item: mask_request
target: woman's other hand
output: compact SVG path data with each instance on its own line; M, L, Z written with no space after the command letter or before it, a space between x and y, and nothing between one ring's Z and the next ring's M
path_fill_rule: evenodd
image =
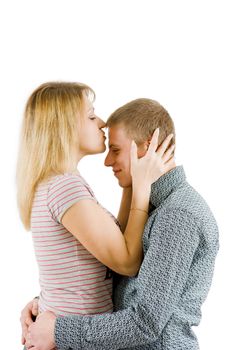
M28 332L28 327L33 323L35 319L38 314L38 298L35 298L27 304L23 309L21 312L20 323L21 321L22 334L21 341L23 345L24 345L26 341L26 337Z

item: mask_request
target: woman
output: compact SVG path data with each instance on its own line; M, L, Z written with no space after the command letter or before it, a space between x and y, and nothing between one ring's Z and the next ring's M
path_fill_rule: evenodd
M112 312L112 279L107 267L121 274L131 276L136 274L140 266L142 258L141 238L146 221L150 194L150 185L169 169L173 148L155 153L158 136L158 131L154 134L146 156L137 160L136 144L132 145L131 159L132 191L132 199L127 198L125 191L118 220L121 227L125 228L123 236L116 220L98 202L91 189L77 169L80 160L86 155L102 153L105 149L104 122L94 114L93 103L95 95L92 89L86 85L78 83L68 83L52 82L41 85L34 91L27 102L22 129L22 136L19 154L17 175L18 187L18 201L21 218L26 229L31 230L39 270L41 291L39 299L39 312L49 310L58 315L77 314L92 314ZM172 134L164 142L163 146L169 144Z

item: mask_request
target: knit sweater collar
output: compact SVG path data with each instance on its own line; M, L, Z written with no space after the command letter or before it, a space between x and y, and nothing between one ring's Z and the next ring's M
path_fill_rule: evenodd
M173 169L165 174L152 184L151 188L150 203L150 204L154 207L149 209L152 210L160 206L161 203L186 179L185 173L183 167L184 166L178 166Z

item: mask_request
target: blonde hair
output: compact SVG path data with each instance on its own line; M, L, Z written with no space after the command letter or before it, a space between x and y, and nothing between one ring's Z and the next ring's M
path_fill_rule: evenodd
M79 126L82 120L82 116L84 96L90 99L94 100L95 94L93 90L86 85L80 83L62 82L49 82L41 85L32 93L27 102L23 120L18 158L16 179L17 183L17 200L21 219L26 229L30 231L30 222L32 205L36 189L39 183L47 180L50 176L67 172L74 170L77 164L78 134Z
M159 144L171 133L173 133L173 138L170 143L171 144L175 143L175 131L174 124L170 116L164 107L162 106L156 101L149 99L143 98L139 98L141 99L136 99L124 105L111 114L106 123L107 127L110 127L121 124L129 137L133 139L138 145L150 139L155 129L160 128L159 140Z

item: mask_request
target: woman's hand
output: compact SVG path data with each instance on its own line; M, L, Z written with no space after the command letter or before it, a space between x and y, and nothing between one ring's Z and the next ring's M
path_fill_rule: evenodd
M26 338L26 345L27 349L34 350L51 350L55 348L55 344L54 333L56 317L53 312L47 311L42 313L37 317L36 321L29 326L28 331Z
M173 136L173 134L168 135L161 145L158 148L159 133L159 129L156 129L153 135L146 153L142 158L138 158L137 153L137 147L134 141L132 142L131 153L131 171L133 187L137 189L137 186L147 185L149 186L165 173L170 170L172 164L174 160L172 154L174 150L175 145L170 146L167 150L167 148Z
M26 337L28 332L28 327L34 322L35 318L38 314L38 298L35 298L27 304L24 308L21 313L20 322L21 322L22 334L21 341L23 345L24 345L26 341Z

